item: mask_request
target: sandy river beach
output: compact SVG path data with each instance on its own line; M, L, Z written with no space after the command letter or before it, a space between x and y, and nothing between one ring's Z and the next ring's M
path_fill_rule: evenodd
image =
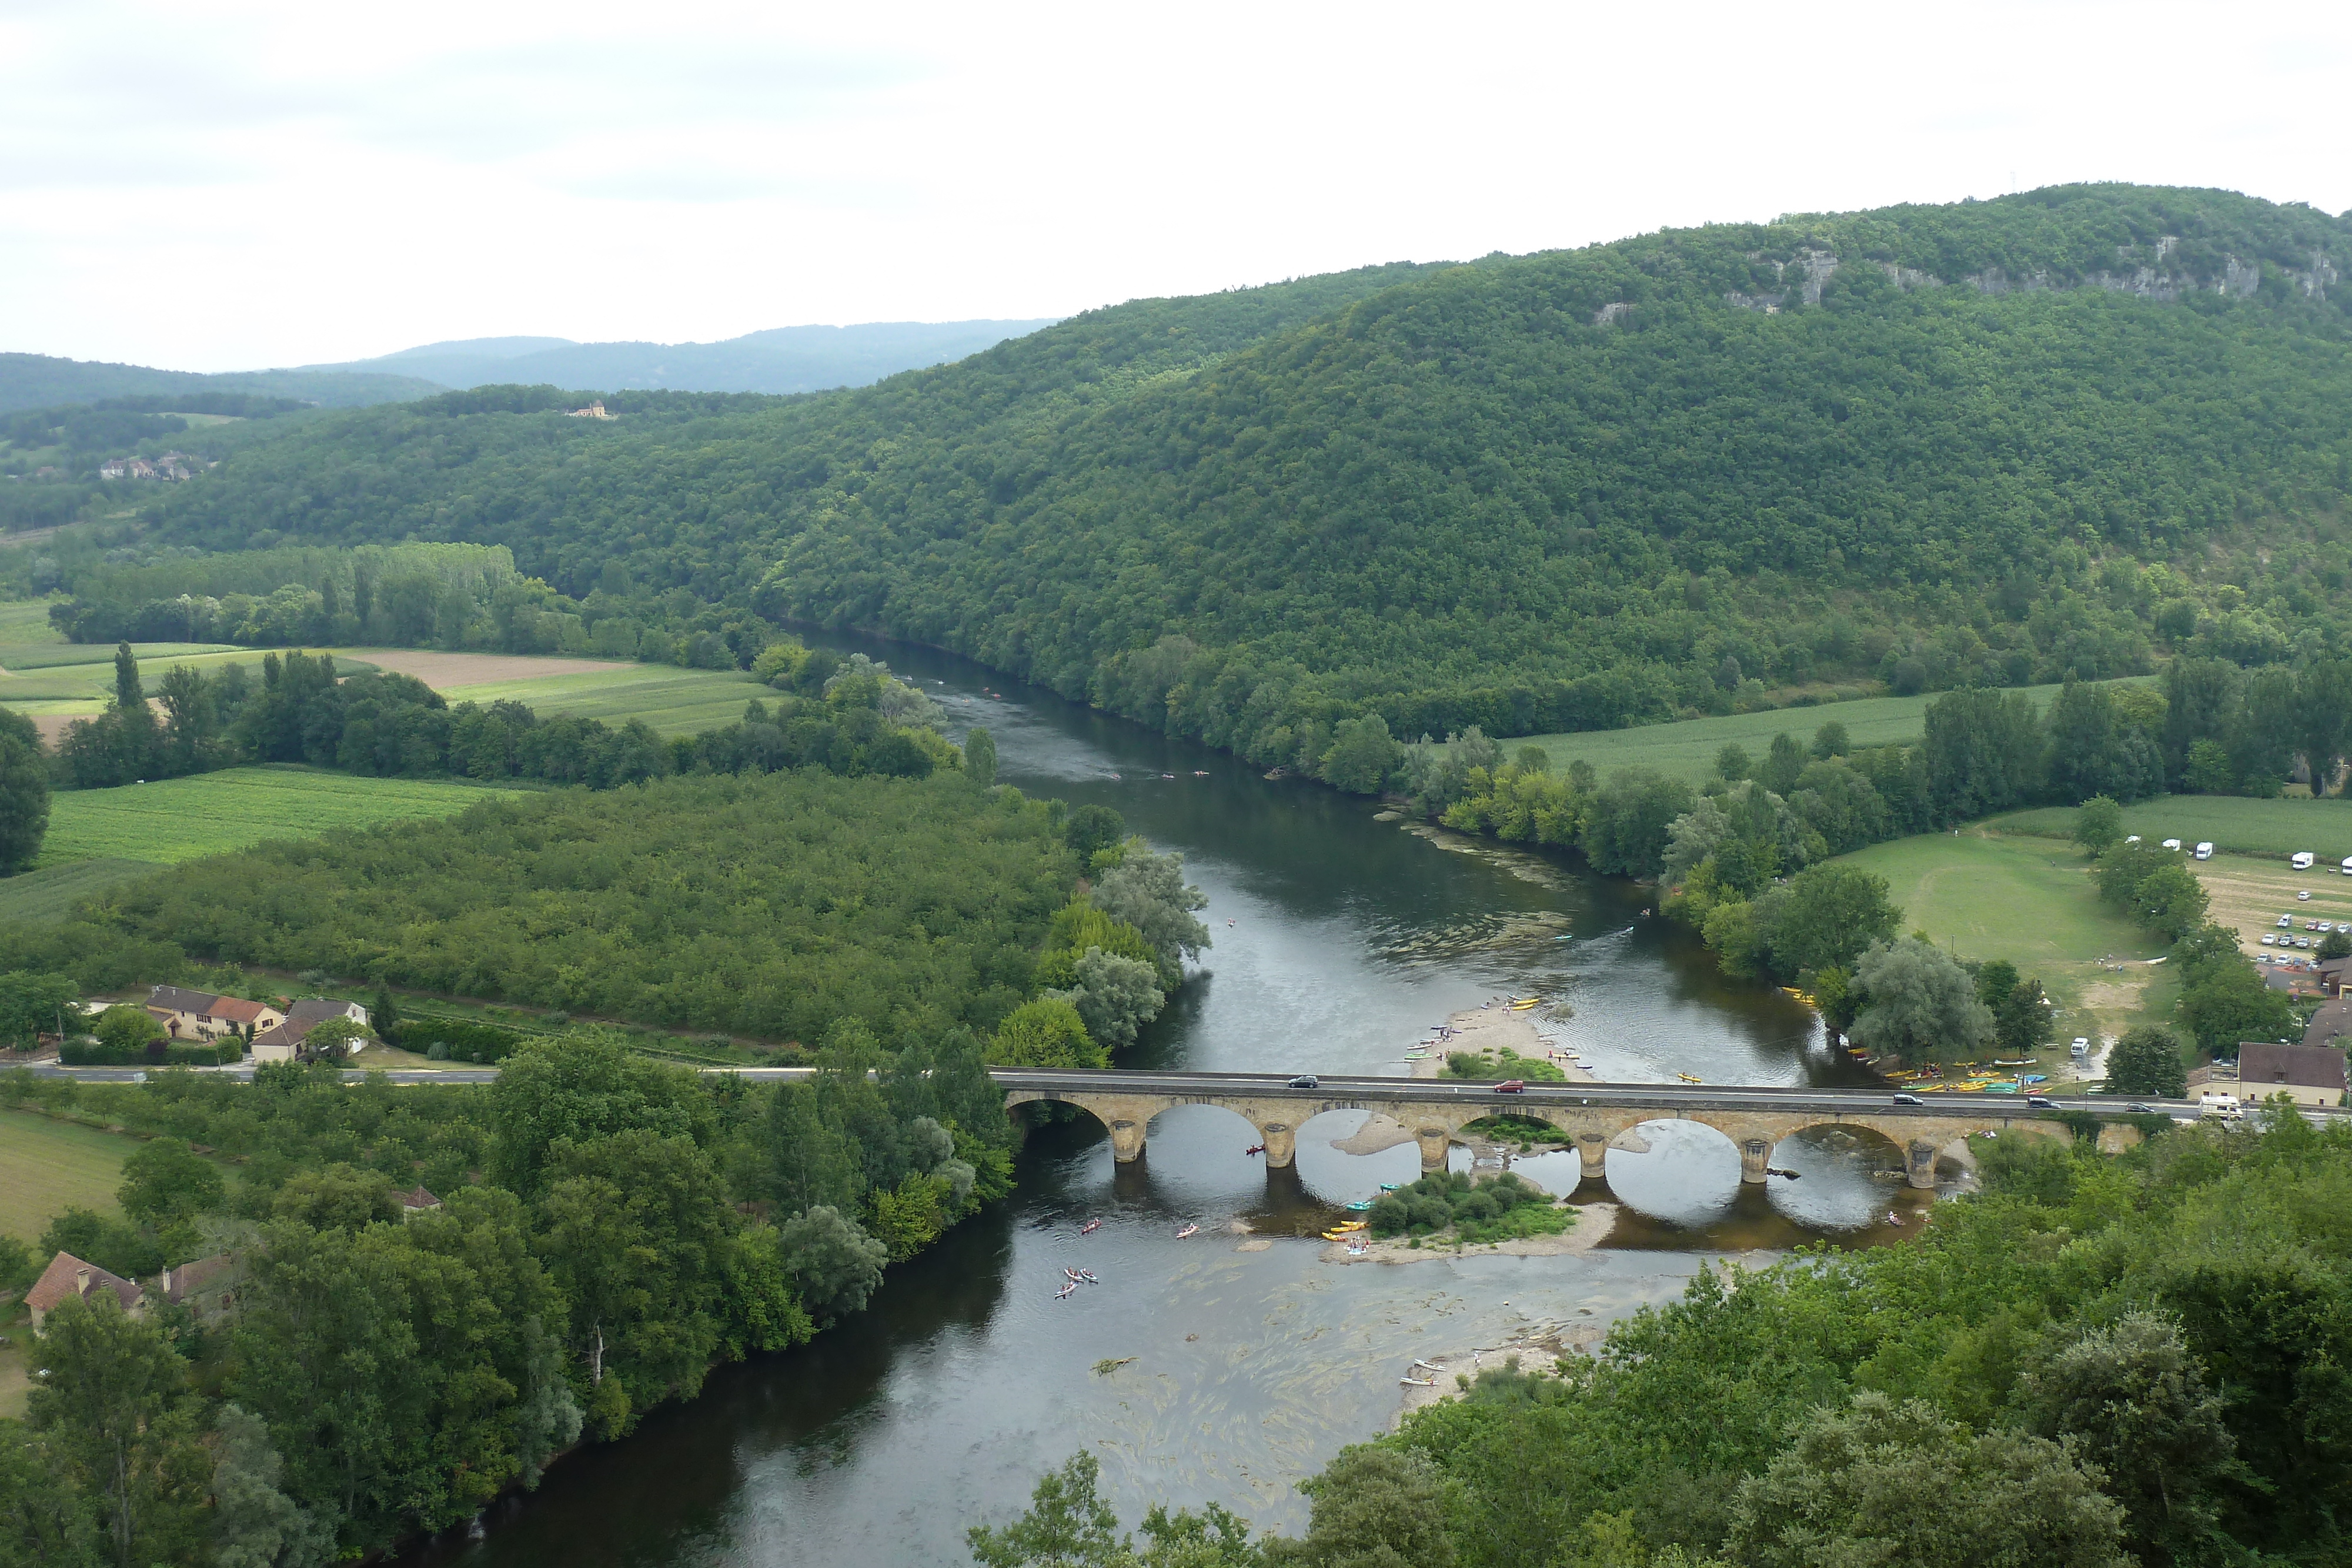
M1449 1037L1421 1058L1408 1061L1407 1075L1418 1078L1439 1077L1449 1053L1466 1053L1498 1058L1507 1055L1542 1061L1552 1049L1536 1027L1533 1011L1514 1011L1498 1005L1454 1012L1444 1022ZM1413 1141L1413 1134L1391 1117L1375 1112L1352 1134L1329 1141L1333 1148L1349 1155L1371 1155ZM1570 1082L1600 1082L1595 1074L1565 1060L1556 1062Z

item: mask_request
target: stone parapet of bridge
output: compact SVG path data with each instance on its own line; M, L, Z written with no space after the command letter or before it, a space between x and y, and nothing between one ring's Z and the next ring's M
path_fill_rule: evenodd
M1449 1146L1469 1124L1497 1114L1549 1125L1578 1151L1585 1180L1604 1180L1606 1151L1643 1123L1680 1120L1699 1123L1725 1134L1739 1152L1743 1182L1767 1181L1771 1152L1783 1139L1813 1127L1865 1129L1893 1144L1903 1155L1908 1181L1916 1188L1934 1187L1937 1160L1946 1150L1986 1131L2009 1131L2066 1141L2074 1134L2062 1124L1999 1110L1880 1113L1806 1109L1565 1105L1535 1099L1523 1102L1468 1101L1455 1093L1425 1100L1408 1092L1349 1092L1327 1098L1261 1097L1220 1092L1156 1093L1015 1088L1007 1092L1007 1108L1033 1102L1059 1102L1088 1111L1108 1128L1116 1161L1128 1164L1144 1156L1150 1121L1164 1111L1189 1104L1213 1104L1236 1113L1255 1128L1270 1169L1288 1166L1295 1158L1297 1129L1314 1116L1334 1110L1360 1110L1387 1115L1414 1133L1424 1171L1444 1168Z

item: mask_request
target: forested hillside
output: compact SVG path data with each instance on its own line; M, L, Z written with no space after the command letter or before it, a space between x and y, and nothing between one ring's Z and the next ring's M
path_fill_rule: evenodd
M1480 724L1493 734L1591 727L1762 699L1764 687L1879 678L1898 690L2137 673L2168 648L2261 665L2338 647L2347 558L2341 512L2352 481L2352 366L2346 220L2215 192L2105 186L2056 188L1990 202L1674 231L1588 249L1435 268L1401 267L1095 312L962 362L845 395L687 413L677 402L616 400L613 423L562 419L555 393L485 392L320 420L166 497L158 538L214 548L420 538L501 543L562 591L584 593L618 558L635 580L931 642L1265 761L1321 769L1339 721L1373 711L1405 736Z

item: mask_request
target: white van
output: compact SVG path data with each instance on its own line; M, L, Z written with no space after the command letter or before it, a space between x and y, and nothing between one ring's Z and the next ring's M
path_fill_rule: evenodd
M2314 866L2315 856L2312 852L2298 852L2291 857L2291 867L2298 871L2310 869Z
M2233 1120L2242 1117L2242 1111L2237 1098L2230 1093L2207 1091L2200 1094L2199 1103L2200 1115Z
M2182 841L2177 838L2168 838L2161 841L2161 847L2167 851L2179 852L2182 847Z
M2210 841L2200 841L2195 846L2194 858L2200 861L2210 860L2214 852L2214 845Z
M2341 868L2345 875L2352 875L2352 857L2347 857L2342 863Z
M2089 1053L2090 1042L2086 1037L2077 1037L2070 1044L2070 1057L2078 1060L2085 1058Z

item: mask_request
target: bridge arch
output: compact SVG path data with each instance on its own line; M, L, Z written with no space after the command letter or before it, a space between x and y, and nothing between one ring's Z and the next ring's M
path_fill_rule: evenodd
M1639 1212L1678 1226L1705 1226L1723 1217L1736 1201L1749 1157L1738 1140L1701 1117L1653 1113L1612 1136L1603 1146L1601 1175L1614 1198Z

